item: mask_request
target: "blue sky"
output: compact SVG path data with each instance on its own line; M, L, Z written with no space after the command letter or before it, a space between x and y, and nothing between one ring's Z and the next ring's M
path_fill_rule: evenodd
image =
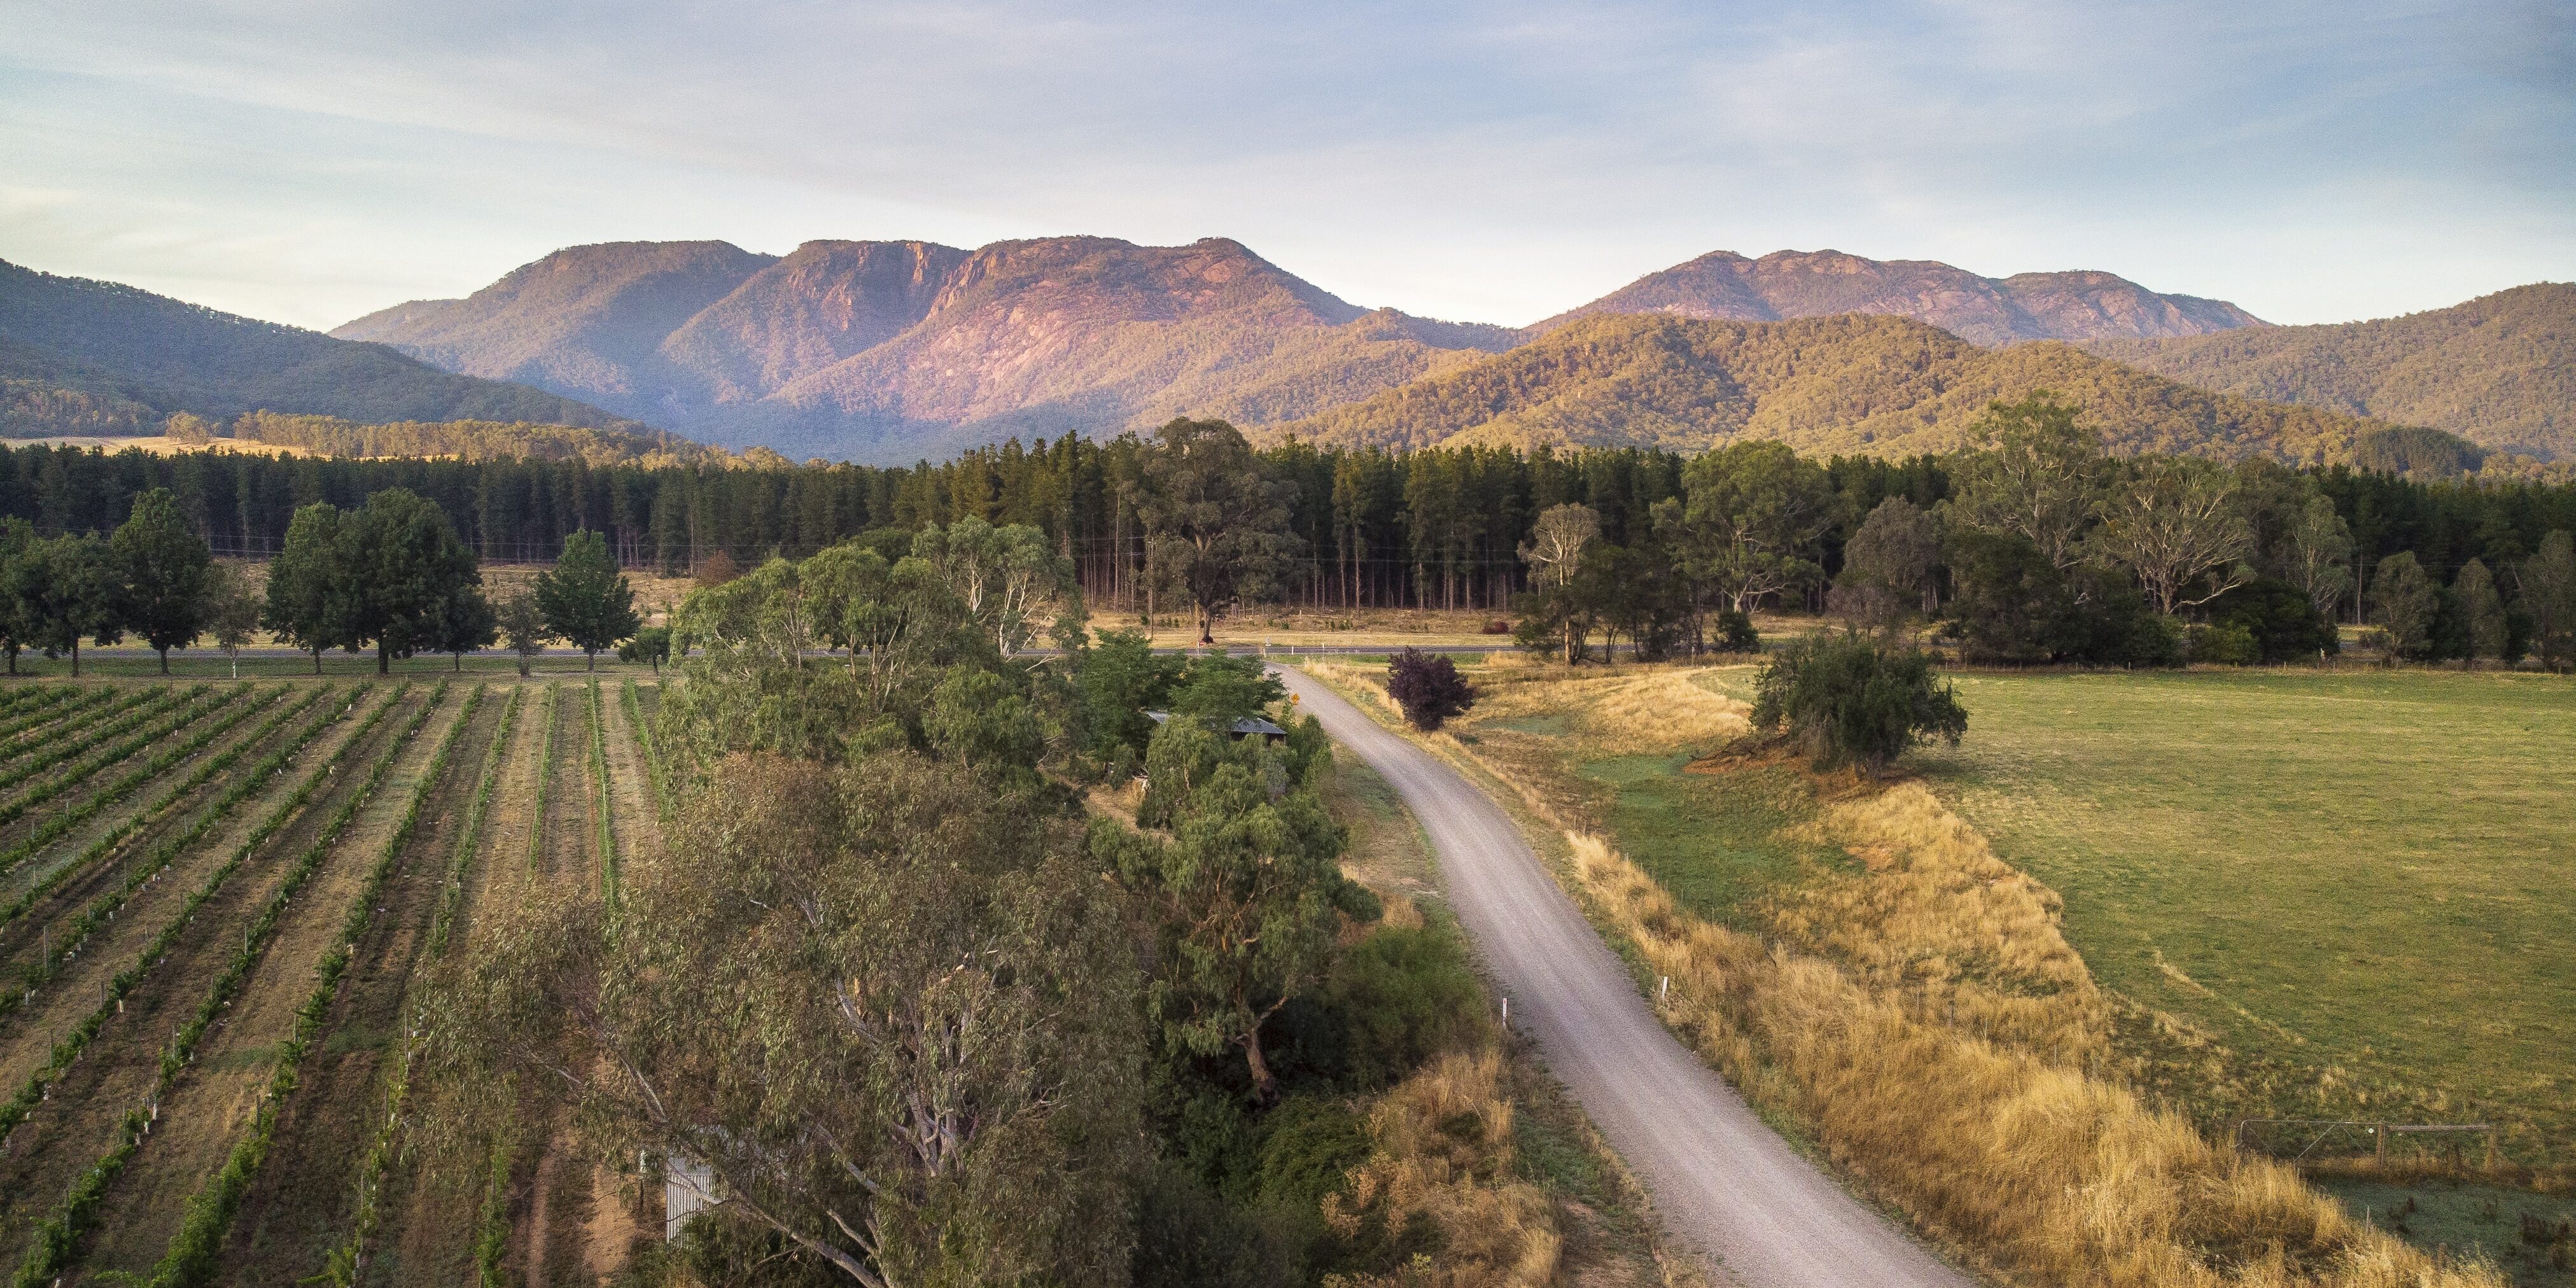
M258 2L0 0L0 258L60 273L111 278L254 316L323 327L403 299L462 294L560 245L620 239L717 238L776 253L809 238L927 238L957 245L1078 231L1164 244L1227 235L1349 300L1442 317L1526 323L1708 250L1820 249L1947 261L1987 274L2098 267L2161 289L2228 298L2275 322L2333 321L2435 307L2524 281L2576 279L2576 7L2554 0L2495 3L1280 5Z

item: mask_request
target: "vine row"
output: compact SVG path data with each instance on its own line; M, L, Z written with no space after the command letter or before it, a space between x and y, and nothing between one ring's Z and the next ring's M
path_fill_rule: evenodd
M402 732L388 742L358 787L294 863L199 1008L162 1055L150 1102L154 1107L193 1061L198 1043L249 977L296 893L313 876L337 835L372 793L412 732L424 721L433 704L425 704ZM10 1288L42 1288L69 1265L72 1252L100 1198L149 1132L154 1115L140 1109L127 1112L120 1140L88 1171L61 1205L36 1224L34 1237ZM123 994L176 939L196 910L247 856L252 843L248 841L204 886L131 968L111 985L112 997L75 1032L82 1047L93 1038ZM341 748L343 754L358 743L406 697L412 686L407 682L377 708ZM300 799L317 783L328 779L340 756L335 755L297 792ZM37 1076L51 1080L70 1062L62 1049L67 1043L57 1045L55 1062ZM16 1124L0 1116L0 1133Z
M13 871L54 840L118 803L212 741L266 704L261 702L206 729L197 730L190 738L153 756L150 760L84 799L79 805L49 817L23 840L0 855L0 874ZM153 732L138 736L132 747L104 762L115 764L155 741L202 721L207 715L227 707L252 690L246 684L202 708L187 713Z
M155 879L180 852L198 841L335 719L338 713L327 713L300 733L291 745L271 753L200 814L190 827L156 847L119 888L102 896L66 923L68 931L61 961L77 954L89 935L110 919L134 893ZM0 925L16 918L75 871L85 869L146 819L233 765L243 755L328 696L328 685L272 716L248 738L214 758L156 804L93 845L75 863L69 863L20 896L0 917ZM30 998L33 990L52 978L57 958L50 954L25 974L23 990L0 999L0 1017L6 1016Z
M360 940L370 926L377 902L418 825L424 804L444 774L452 751L483 697L483 686L475 685L415 783L400 820L386 840L344 920L340 935L319 963L319 981L298 1012L294 1034L282 1044L269 1084L247 1133L235 1146L226 1162L186 1204L181 1227L148 1278L149 1288L181 1288L206 1282L217 1268L221 1247L247 1191L269 1151L282 1108L298 1086L301 1063L322 1028ZM443 681L398 742L407 741L441 702L449 685ZM381 1164L372 1157L361 1162L361 1208L371 1208L367 1168ZM404 1039L401 1075L407 1078L411 1041Z

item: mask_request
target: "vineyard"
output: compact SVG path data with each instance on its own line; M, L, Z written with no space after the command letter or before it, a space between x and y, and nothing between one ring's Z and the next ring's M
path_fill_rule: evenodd
M538 890L570 887L614 903L620 865L658 847L660 794L647 726L657 693L628 682L490 683L480 675L427 682L42 683L0 688L0 1275L9 1285L540 1284L599 1281L662 1232L660 1185L576 1158L558 1111L528 1095L476 1182L432 1172L409 1099L421 981L438 961L466 951L478 912Z

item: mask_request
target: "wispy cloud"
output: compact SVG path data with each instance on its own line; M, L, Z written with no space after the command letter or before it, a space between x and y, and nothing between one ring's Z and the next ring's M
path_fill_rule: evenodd
M1160 242L1228 234L1352 300L1450 316L1525 322L1704 250L1831 246L1884 257L1944 258L1984 272L2103 267L2164 289L2225 296L2281 320L2363 317L2576 270L2576 24L2556 5L2291 4L1473 5L678 4L127 3L79 6L0 0L0 255L57 271L113 277L263 316L323 326L405 297L463 292L557 245L615 238L709 236L776 251L809 237L926 237L957 243L1079 230Z

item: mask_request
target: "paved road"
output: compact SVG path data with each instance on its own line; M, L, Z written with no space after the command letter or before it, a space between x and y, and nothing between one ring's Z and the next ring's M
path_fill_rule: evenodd
M1507 814L1450 767L1386 730L1302 672L1281 669L1280 675L1333 736L1397 788L1433 840L1449 901L1510 1001L1512 1025L1535 1039L1548 1064L1650 1191L1669 1231L1719 1261L1721 1272L1752 1288L1968 1288L1972 1281L1942 1263L1801 1158L1763 1124L1735 1092L1661 1026L1625 969L1542 865Z

